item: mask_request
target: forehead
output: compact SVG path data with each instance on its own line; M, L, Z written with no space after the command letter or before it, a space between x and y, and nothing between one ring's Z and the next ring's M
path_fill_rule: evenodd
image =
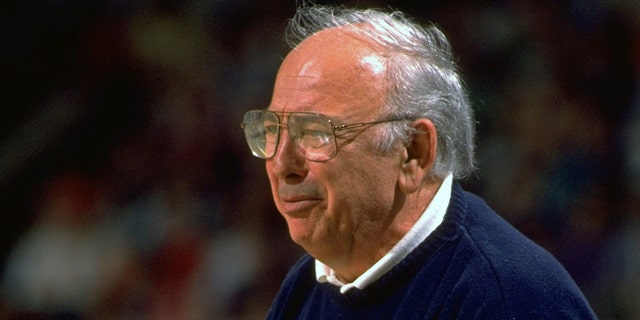
M272 101L269 109L275 111L305 111L316 112L342 118L362 118L367 115L374 116L379 113L384 101L386 92L384 82L386 69L385 60L373 48L370 44L341 29L334 28L321 31L303 42L286 57L277 75Z

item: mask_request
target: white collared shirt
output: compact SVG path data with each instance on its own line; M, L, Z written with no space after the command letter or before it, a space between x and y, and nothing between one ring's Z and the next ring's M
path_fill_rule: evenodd
M316 259L315 264L317 281L322 283L328 282L339 287L342 294L354 287L362 289L378 279L401 261L431 234L442 222L450 201L452 186L452 175L451 174L446 177L429 205L414 225L394 247L384 256L370 268L351 283L346 284L339 280L336 275L334 270Z

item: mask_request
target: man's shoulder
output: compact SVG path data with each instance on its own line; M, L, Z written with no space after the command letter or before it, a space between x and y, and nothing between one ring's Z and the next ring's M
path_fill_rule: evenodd
M463 190L458 185L454 190L452 200L464 203L460 208L464 208L464 219L461 225L461 233L457 249L467 253L465 269L458 280L458 285L482 295L486 298L490 296L502 301L508 313L514 314L523 313L548 318L538 312L544 312L545 308L535 307L540 306L570 310L590 311L585 299L578 287L564 268L550 253L518 231L496 213L480 198Z
M515 277L517 273L527 274L529 278L543 277L547 278L552 274L559 274L563 277L571 279L559 262L544 248L527 237L496 213L479 197L470 193L460 190L466 202L466 209L464 222L461 227L463 240L484 260L490 265L492 270L497 273L499 277Z

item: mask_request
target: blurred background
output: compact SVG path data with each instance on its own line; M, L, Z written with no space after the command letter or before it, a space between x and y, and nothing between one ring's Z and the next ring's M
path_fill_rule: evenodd
M263 319L285 273L303 252L290 241L285 223L273 206L263 161L251 157L239 126L244 111L269 105L272 84L280 62L287 52L282 33L295 8L295 0L228 0L56 1L14 0L0 5L0 319ZM317 3L399 9L423 23L434 22L449 36L477 113L479 171L462 185L484 197L492 207L523 232L553 253L577 281L601 319L640 319L640 17L640 3L634 0L359 1L321 1Z

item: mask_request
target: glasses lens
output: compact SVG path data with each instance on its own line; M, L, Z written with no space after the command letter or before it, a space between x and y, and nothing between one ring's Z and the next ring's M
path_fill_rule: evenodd
M243 120L243 126L246 140L254 156L265 159L272 157L275 153L279 135L279 123L277 115L273 113L260 110L254 110L246 113Z
M287 125L290 137L295 141L304 157L312 161L325 161L330 159L336 154L336 146L331 123L327 117L317 114L294 113L289 116Z

